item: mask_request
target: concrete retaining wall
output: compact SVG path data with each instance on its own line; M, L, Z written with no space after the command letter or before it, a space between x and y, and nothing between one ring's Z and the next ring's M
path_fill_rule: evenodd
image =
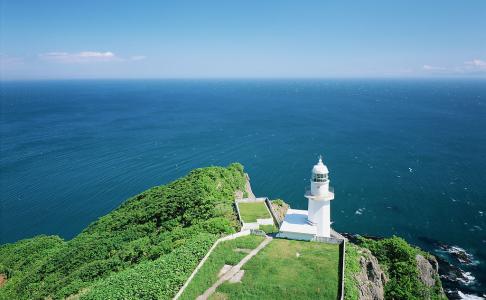
M280 231L277 235L276 237L279 238L283 238L293 240L307 241L311 241L314 239L314 235L310 234L301 233L289 232L284 232Z
M274 221L279 229L283 221L278 218L278 216L274 210L269 199L267 198L265 198L265 202L267 206Z
M332 237L320 237L314 236L316 237L313 237L312 241L324 243L339 244L340 244L344 241L343 239L339 239Z
M345 273L344 275L345 269L345 262L346 240L343 240L339 247L340 260L339 261L339 285L338 298L339 300L343 300L344 298L344 291Z
M250 232L251 234L261 236L266 236L266 234L263 230L255 229L251 229Z
M240 212L239 208L236 201L234 202L233 203L233 204L235 207L237 214L238 219L240 223L242 230L243 230L244 223L243 223Z

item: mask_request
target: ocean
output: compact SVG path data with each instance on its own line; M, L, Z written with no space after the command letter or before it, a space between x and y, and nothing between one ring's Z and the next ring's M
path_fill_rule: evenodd
M241 162L250 176L255 195L283 199L295 208L306 209L307 203L304 194L312 168L320 154L330 170L330 179L336 195L331 205L333 226L337 231L374 236L398 235L442 258L442 276L451 295L486 293L486 80L474 79L407 80L389 79L378 80L338 79L332 80L82 80L60 81L1 81L0 120L0 244L40 234L56 234L68 239L79 233L86 225L115 208L127 198L153 186L168 183L195 168Z

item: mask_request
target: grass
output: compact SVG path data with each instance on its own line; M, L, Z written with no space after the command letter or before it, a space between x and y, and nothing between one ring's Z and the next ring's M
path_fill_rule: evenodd
M280 230L276 227L278 226L272 225L260 225L259 228L261 230L268 234L271 233L275 233L279 231Z
M269 245L243 266L245 273L241 283L232 283L226 282L221 285L210 299L336 299L338 291L338 276L339 250L338 245L312 242L296 241L280 239L274 239Z
M252 223L257 221L257 219L262 219L271 218L271 215L269 213L265 203L263 202L254 202L252 203L240 203L238 204L241 216L244 222L248 223Z
M254 249L263 241L264 237L253 235L248 235L236 239L223 242L216 247L200 270L198 271L189 285L185 290L180 299L195 299L213 284L218 279L218 275L222 267L226 264L231 265L235 265L243 258L247 255L247 253L234 251L237 249Z
M346 246L345 277L346 279L344 282L345 286L344 287L345 292L344 297L345 300L354 300L359 298L358 284L357 280L355 276L361 271L361 267L359 261L360 257L360 253L358 251L358 247L351 243L347 243Z

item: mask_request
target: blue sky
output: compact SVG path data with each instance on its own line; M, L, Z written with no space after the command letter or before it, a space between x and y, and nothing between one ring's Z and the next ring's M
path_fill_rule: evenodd
M2 79L129 78L263 78L394 77L424 77L467 76L486 77L486 0L450 1L209 1L55 1L1 0L0 54Z

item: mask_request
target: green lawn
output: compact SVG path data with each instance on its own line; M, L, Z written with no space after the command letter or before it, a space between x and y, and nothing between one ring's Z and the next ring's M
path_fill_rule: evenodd
M241 283L223 283L212 296L211 299L332 299L336 299L338 291L338 273L339 251L338 245L313 242L296 241L280 239L274 239L269 245L243 266L245 272Z
M272 233L276 233L280 231L279 230L276 225L260 225L259 228L261 230L268 234Z
M223 242L218 245L211 254L205 263L195 276L189 285L185 290L180 299L188 299L192 300L197 298L197 296L203 294L205 290L212 286L213 283L217 281L220 270L226 264L231 265L235 265L243 258L247 255L247 253L234 250L241 249L254 249L263 241L264 237L253 235L248 235L236 239Z
M271 218L271 215L269 213L265 203L263 202L254 202L252 203L239 203L238 206L240 211L241 217L242 218L244 222L249 223L256 222L258 218L259 219L262 219Z

